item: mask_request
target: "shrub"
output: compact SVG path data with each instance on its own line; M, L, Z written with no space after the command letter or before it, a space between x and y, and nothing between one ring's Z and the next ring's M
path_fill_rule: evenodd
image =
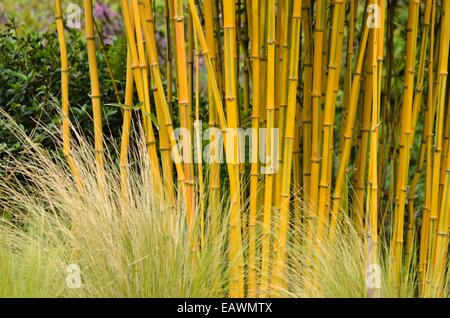
M45 32L38 32L30 31L23 35L16 33L13 20L5 29L0 30L0 82L0 107L12 116L20 125L26 134L32 136L33 140L40 143L46 147L54 148L45 130L55 131L59 130L61 120L59 103L60 89L59 50L56 32L52 30ZM89 95L90 89L88 61L85 42L83 33L77 30L68 30L68 54L70 69L70 80L69 85L71 108L71 115L85 136L90 136L92 128L91 121L91 103ZM107 104L117 102L114 98L113 88L108 74L104 56L100 50L97 57L102 87L103 115L105 129L111 138L118 138L122 119L120 109ZM115 46L123 47L123 39L120 35L112 45L106 47L107 53L111 60L119 89L121 90L126 59ZM7 121L0 121L0 160L5 157L6 153L16 154L22 151L23 147L10 132ZM43 127L36 123L42 123Z

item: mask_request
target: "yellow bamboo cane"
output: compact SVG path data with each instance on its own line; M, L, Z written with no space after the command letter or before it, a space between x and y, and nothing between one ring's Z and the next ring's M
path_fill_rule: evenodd
M138 68L138 72L140 73L140 81L136 81L136 84L141 86L141 96L140 98L143 103L142 111L143 111L145 129L146 133L146 143L149 156L152 179L152 184L155 190L155 192L162 200L163 196L163 187L158 156L156 146L156 142L154 134L153 125L151 118L150 91L148 73L148 67L143 38L144 33L143 29L137 0L131 0L131 7L133 14L137 48L137 61L135 60L138 64L133 63L133 66ZM130 45L131 48L134 45Z
M211 60L210 53L197 11L194 0L188 0L189 10L192 16L195 30L197 34L204 58L209 80L213 91L214 101L219 122L221 129L224 134L225 143L226 145L227 133L227 124L222 102L221 96ZM238 283L230 284L230 296L237 297L243 297L244 293L243 288L244 284L243 261L241 252L242 246L242 239L240 231L237 226L231 229L230 238L231 252L230 256L231 264L231 276L230 280ZM236 174L233 164L227 162L228 175L230 180L230 187L237 187L236 183L240 181L235 178ZM240 220L240 213L241 211L230 206L230 219L235 220Z
M133 74L131 68L131 58L130 53L128 48L127 53L127 63L126 78L125 97L123 115L123 120L121 138L121 143L119 163L120 168L121 182L121 190L122 196L126 201L128 198L129 187L128 176L128 161L129 145L131 122L133 98L133 87L134 89Z
M435 236L435 240L430 241L434 243L432 257L430 266L430 270L431 285L427 295L439 295L442 291L446 260L444 256L446 255L445 251L448 247L448 220L450 207L449 203L450 199L450 164L448 159L447 163L443 195L439 213L434 211L432 206L430 221L430 232L434 231L433 222L436 214L438 216L437 225ZM439 46L438 77L437 104L438 113L444 108L447 84L448 62L449 44L450 38L448 30L450 29L450 2L444 1L442 10L443 14L441 24Z
M391 244L394 258L393 261L393 269L394 279L398 280L402 263L403 237L404 214L406 197L408 180L410 149L410 143L412 119L411 119L414 76L414 68L416 47L418 24L419 5L421 1L411 0L409 6L407 41L407 49L405 71L404 87L402 103L402 110L401 133L399 145L400 147L398 171L398 175L396 187L396 204L394 214L394 226Z
M419 266L418 270L419 282L419 295L423 296L425 292L425 277L428 261L427 257L428 253L429 232L429 222L431 211L432 174L432 148L433 126L433 122L435 111L435 106L433 103L433 98L434 82L433 84L434 72L433 68L434 62L434 34L436 10L436 1L432 1L430 34L430 44L428 66L428 79L427 107L428 111L426 119L427 130L425 131L426 145L426 175L425 198L425 204L423 212L419 251Z
M378 180L377 172L378 166L377 162L378 156L378 137L380 97L381 72L378 71L381 66L383 51L378 47L382 45L383 40L384 8L384 3L374 0L373 4L381 9L381 16L380 27L372 28L372 72L373 76L372 87L372 108L371 121L370 140L368 184L368 203L366 207L366 213L368 229L368 261L369 265L378 265ZM369 297L375 297L378 293L377 289L368 288Z
M276 84L275 92L276 114L278 125L279 134L278 151L278 168L276 177L274 204L275 210L278 214L274 216L274 220L278 221L279 217L278 212L280 207L282 180L283 162L282 158L283 154L285 126L286 111L288 94L289 56L290 49L289 46L289 37L290 5L289 1L280 1L278 6L277 25L277 33L276 68L281 70L276 75L275 86ZM274 242L274 252L275 254L278 244ZM278 239L275 236L275 241Z
M105 186L104 163L104 153L103 137L102 120L101 101L101 97L97 63L96 56L96 48L94 30L93 10L92 5L92 0L84 0L85 22L85 27L87 44L89 67L91 87L91 94L90 96L92 101L94 125L95 153L98 178L100 187Z
M226 148L227 162L232 162L235 184L230 184L230 206L231 210L230 217L230 238L234 239L235 237L240 236L241 227L240 210L240 195L239 154L238 129L238 115L236 74L235 55L236 49L235 4L235 0L224 0L224 56L225 96L227 116L227 127L230 129L227 138L228 143ZM239 296L241 290L243 290L243 286L239 286L241 280L236 277L231 282L230 296ZM233 244L230 248L230 259L233 260L238 253L237 244Z
M310 15L311 5L311 0L304 0L302 13L303 19L303 24L305 48L304 59L303 100L302 122L303 126L303 159L302 157L303 183L304 193L306 198L304 207L307 211L309 208L310 187L311 167L311 123L312 119L311 108L311 95L312 73L312 43L311 39L312 35L311 19Z
M290 195L291 183L292 159L295 134L295 123L297 100L296 101L298 81L298 67L300 52L301 15L302 11L302 0L294 0L293 4L292 19L290 34L289 73L288 96L288 100L286 117L288 120L285 127L284 142L282 180L280 212L280 218L278 230L278 246L275 255L274 267L272 276L274 288L286 288L287 283L284 277L286 269L286 250L287 236L289 228ZM277 296L277 290L273 291Z
M187 71L186 61L185 36L183 0L173 0L173 10L175 25L175 32L177 56L177 73L178 95L178 103L180 115L180 122L181 128L187 130L190 135L192 125L190 123L191 119L190 114L191 105L189 103L189 95ZM185 136L183 140L183 150L184 170L186 189L186 206L188 223L192 226L195 215L195 197L193 175L192 154L189 139L192 140L192 135L188 136Z
M367 56L364 85L363 107L362 112L362 124L360 130L360 139L359 143L354 184L355 191L353 205L354 203L354 212L353 219L355 226L359 231L363 229L364 206L365 184L366 177L367 157L369 145L369 134L371 126L372 102L372 92L373 81L372 58L373 51L369 49ZM372 33L369 37L372 38Z
M83 183L71 151L71 140L69 112L69 67L67 53L67 46L64 31L64 26L61 5L61 0L55 0L55 12L56 14L55 18L57 27L58 39L60 50L61 76L61 102L62 124L63 151L70 169L74 177L80 192L83 188Z
M211 221L211 233L217 233L217 220L219 220L218 213L219 212L220 192L219 164L217 161L218 153L215 153L215 147L210 147L210 157L211 159L209 167L209 194ZM216 66L218 58L216 52L214 21L214 7L213 0L205 0L204 4L205 34L208 47L210 50L211 61L213 69L217 71L217 66ZM208 111L209 119L209 128L214 130L217 125L216 113L215 109L213 91L210 81L208 81L208 95L209 107ZM220 77L219 73L216 72L216 78Z
M198 163L197 167L198 175L198 179L200 208L199 212L200 214L200 230L201 236L200 240L201 244L201 248L203 248L205 243L205 215L204 217L205 205L204 198L205 194L203 174L203 157L202 138L201 140L202 132L202 128L200 118L200 88L199 84L200 80L200 66L199 59L200 53L198 45L198 41L196 33L194 33L195 62L195 116L196 120L194 126L195 131L196 135L196 143L198 158Z
M316 219L318 215L318 197L319 189L320 167L320 125L320 112L322 76L322 52L324 33L325 7L325 0L318 0L316 3L316 21L314 33L314 52L313 67L312 90L311 94L312 98L312 124L311 169L310 192L309 198L311 218Z
M330 186L328 178L329 161L330 157L329 153L331 140L331 131L334 125L333 117L335 103L333 102L334 92L336 88L336 81L338 81L339 69L337 66L339 31L339 27L344 16L345 2L344 0L336 0L333 9L332 31L330 40L331 42L329 54L330 54L328 72L327 86L326 90L325 101L324 120L323 125L322 160L320 177L318 207L318 228L317 235L320 240L326 220L327 191L329 186Z
M266 143L265 178L264 201L263 217L262 240L261 271L261 276L260 289L262 298L269 295L270 269L270 258L272 211L274 179L276 172L275 168L277 159L276 154L276 144L274 139L275 119L275 85L274 81L275 75L275 18L276 9L275 0L269 0L267 8L267 81L266 91L267 93L266 102L266 114L267 118L266 135Z
M252 29L251 44L252 72L252 119L252 147L251 160L250 183L249 224L249 248L248 265L249 269L248 280L248 297L256 297L257 279L257 264L256 260L257 254L257 218L259 205L258 201L259 195L259 162L258 157L259 151L260 105L260 87L259 83L260 78L259 29L259 0L251 0L252 22L251 31Z
M163 99L166 99L163 89L159 83L160 79L159 62L158 56L156 52L155 53L156 47L154 36L154 26L153 9L149 0L145 0L138 3L139 7L139 12L143 24L146 52L147 51L150 70L149 70L152 75L152 91L154 95L158 122L160 127L159 131L161 163L164 182L164 193L168 203L168 208L173 208L175 205L175 193L174 189L171 152L172 146L170 145L169 134L174 131L169 129L172 127L170 121L170 126L167 130L165 117L170 115L169 113L163 114L165 108L169 108L165 103L163 106Z
M413 112L412 127L413 134L415 133L419 110L420 110L424 85L426 52L429 35L432 4L433 0L427 0L425 9L423 30L422 31L423 36L421 41L421 45L419 57L418 77L416 87L413 104ZM412 181L408 200L409 216L406 250L406 260L412 253L415 221L414 216L414 197L416 192L416 188L423 170L423 166L426 156L426 135L424 134L421 145L418 165L414 177ZM430 109L427 107L425 111L425 115L424 132L426 133L428 130L429 121L428 121ZM411 138L411 146L413 138Z
M279 228L281 219L280 212L281 194L283 185L282 182L284 166L283 156L286 113L288 94L289 60L289 54L290 50L289 43L290 7L290 1L280 1L278 5L276 32L277 30L276 43L276 69L281 70L275 73L275 124L278 129L277 160L277 170L275 178L273 206L273 232L277 233ZM273 235L272 249L274 264L276 259L281 244L279 235ZM276 278L272 276L272 280L275 282ZM271 290L275 287L271 285ZM294 117L294 125L295 123L295 115Z
M350 153L352 134L357 108L359 92L360 92L360 85L361 71L368 38L369 29L365 23L359 51L351 88L350 101L348 108L348 114L346 118L344 130L345 130L344 135L342 150L337 161L339 162L333 198L333 203L330 230L332 238L335 234L337 224L338 216L340 209L344 180Z

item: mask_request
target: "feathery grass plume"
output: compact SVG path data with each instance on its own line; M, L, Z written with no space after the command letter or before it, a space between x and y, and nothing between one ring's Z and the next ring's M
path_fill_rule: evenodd
M305 227L306 223L300 226L291 223L291 234L287 248L288 267L287 272L288 287L277 290L277 294L283 297L344 298L353 298L368 297L371 289L376 289L378 297L417 297L417 274L415 270L401 272L401 285L395 284L389 269L390 252L386 244L379 248L377 258L380 264L370 264L370 258L366 248L368 235L361 236L358 229L354 224L351 218L343 213L340 213L336 221L336 232L332 233L324 233L319 242L309 240ZM305 213L304 219L312 217ZM275 272L272 276L283 275ZM304 202L305 207L312 203ZM414 268L414 263L410 268Z
M130 156L128 200L123 202L120 173L109 152L105 156L106 188L98 189L95 150L79 135L74 132L73 156L84 182L84 190L80 191L63 157L42 148L23 134L18 126L14 126L17 137L28 147L20 160L12 158L8 168L9 176L0 180L0 199L2 216L0 220L0 269L2 280L1 296L24 297L223 297L228 294L228 273L231 263L239 260L229 260L226 252L228 207L226 197L221 203L222 220L206 219L205 238L201 249L191 249L185 210L163 209L153 188L145 140L131 140L137 146ZM278 288L273 295L288 297L368 297L368 272L367 235L361 235L351 218L344 213L339 213L335 221L335 233L325 232L319 243L310 240L305 227L313 226L309 209L305 209L300 225L292 218L286 248L286 271L270 273L272 278L287 282L271 287ZM412 255L400 274L401 285L397 283L389 267L390 252L387 242L378 249L379 271L379 297L416 297L418 288L417 255ZM67 288L67 267L72 263L80 267L81 288ZM200 223L197 219L190 235L200 236ZM449 295L447 276L444 288L438 296ZM210 230L213 222L223 224L216 233ZM307 198L299 197L302 206L307 207L311 204ZM254 294L258 296L266 294L267 290L254 289ZM253 269L258 278L261 274L261 266ZM73 259L72 246L77 248L77 259ZM248 208L250 202L244 202L243 209ZM261 260L259 254L254 263L259 264ZM261 237L261 231L255 231L256 237ZM199 195L203 198L209 197L208 193ZM71 228L74 222L77 226L76 231ZM257 224L256 229L262 229L262 224ZM244 242L242 252L248 247ZM261 240L254 243L261 247ZM4 114L7 120L13 120Z
M34 143L16 127L16 133L28 150L21 161L11 158L10 177L0 181L0 200L4 217L9 216L9 221L2 222L0 256L9 260L1 265L3 279L7 280L0 294L23 296L144 297L224 297L227 286L226 227L221 227L213 238L206 229L204 247L194 252L188 246L188 228L184 209L163 209L153 188L145 141L135 140L137 148L130 157L128 200L122 201L120 170L114 163L111 154L105 154L105 177L107 181L103 189L99 189L96 176L95 151L81 136L75 134L73 155L84 183L84 191L79 191L77 184L63 160ZM81 270L82 287L78 289L65 288L66 266L73 263L77 264ZM195 225L192 235L200 236L199 226ZM77 248L77 258L73 259L72 246ZM72 230L72 224L76 224L76 230ZM30 278L24 281L21 276ZM18 285L12 285L16 279Z

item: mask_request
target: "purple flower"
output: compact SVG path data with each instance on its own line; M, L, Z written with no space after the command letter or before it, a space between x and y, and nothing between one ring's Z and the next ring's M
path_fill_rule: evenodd
M105 44L112 44L114 38L117 34L121 33L122 28L120 19L117 13L107 5L101 2L97 2L95 5L93 14L98 24L101 29L101 31Z
M9 20L7 15L5 11L0 7L0 25L3 25L9 23Z

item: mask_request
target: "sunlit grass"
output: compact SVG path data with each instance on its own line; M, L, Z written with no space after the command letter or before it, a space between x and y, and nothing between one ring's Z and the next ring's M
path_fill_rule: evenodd
M0 285L0 296L47 296L119 297L223 297L226 286L227 259L224 253L225 231L213 237L206 233L202 247L190 244L183 206L169 210L154 193L149 176L145 149L139 152L132 161L138 163L130 173L130 184L127 201L123 199L120 189L119 170L110 159L107 164L107 185L101 189L97 185L94 155L92 149L80 138L80 144L74 151L83 180L84 190L80 191L63 161L57 158L22 136L23 141L29 143L28 153L8 167L10 174L0 181L0 200L5 220L1 233L0 257L8 260L0 264L1 276L6 282ZM81 271L82 288L72 289L66 287L66 267L70 264L77 264ZM193 236L198 236L198 226L193 232ZM53 284L53 277L58 280Z
M63 159L34 143L16 128L15 134L27 147L19 159L10 157L8 166L1 167L9 172L0 181L0 204L2 214L0 228L0 297L224 297L228 296L227 207L222 205L219 233L214 235L208 231L210 221L206 212L205 234L201 245L198 223L193 230L193 237L197 238L197 244L191 244L185 222L185 211L179 199L176 209L169 208L154 193L149 171L147 152L143 143L138 140L136 150L131 152L128 193L125 200L120 185L120 172L111 153L106 153L106 186L100 189L97 183L94 151L82 136L77 136L73 151L83 182L83 190L79 189ZM335 237L324 235L320 242L305 236L305 227L311 220L303 210L303 225L291 226L288 248L288 285L283 288L272 286L276 296L289 297L367 297L367 238L356 230L345 213L341 213ZM417 297L417 276L415 263L404 269L399 286L389 275L389 249L382 240L379 245L380 280L381 288L375 292L377 297ZM81 288L70 288L70 273L66 271L71 263L80 267Z

